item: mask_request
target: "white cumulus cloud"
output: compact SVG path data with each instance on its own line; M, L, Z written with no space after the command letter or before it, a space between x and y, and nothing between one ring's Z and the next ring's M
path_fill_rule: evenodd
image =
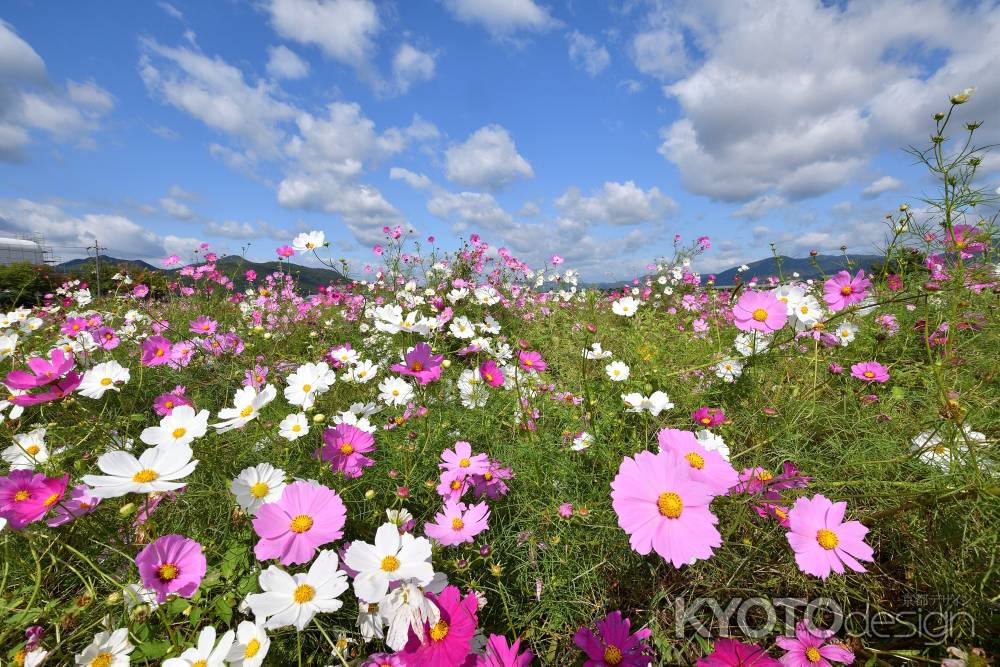
M498 125L488 125L477 130L464 142L447 148L445 159L446 176L450 180L461 185L492 190L498 189L522 178L532 178L534 174L532 167L517 151L515 144L506 129Z

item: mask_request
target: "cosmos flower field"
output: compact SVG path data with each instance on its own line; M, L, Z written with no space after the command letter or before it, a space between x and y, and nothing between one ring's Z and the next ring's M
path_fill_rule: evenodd
M889 217L885 262L804 281L796 275L743 276L736 288L722 289L692 267L711 239L676 240L676 253L615 290L586 289L558 255L536 268L474 235L452 252L406 229L387 229L366 271L309 295L294 284L292 261L332 261L323 230L301 235L275 251L288 264L271 275L221 273L210 247L190 259L166 258L181 271L116 276L110 293L98 296L85 280L69 280L33 307L14 307L2 320L3 441L0 468L0 660L5 664L214 666L233 665L698 665L975 664L995 647L1000 489L997 390L997 271L991 219L977 212L985 199L956 201L954 189L937 216L918 217L907 205Z

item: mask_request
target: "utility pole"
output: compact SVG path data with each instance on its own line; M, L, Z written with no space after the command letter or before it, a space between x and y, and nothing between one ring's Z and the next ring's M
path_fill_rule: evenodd
M100 250L99 241L95 238L93 249L95 249L95 265L97 289L97 297L99 298L101 294L100 265Z

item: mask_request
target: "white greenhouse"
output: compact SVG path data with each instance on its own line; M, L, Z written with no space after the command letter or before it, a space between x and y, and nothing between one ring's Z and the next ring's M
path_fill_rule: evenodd
M3 237L0 237L0 265L6 265L18 262L27 262L40 265L45 263L45 252L42 245L35 241L27 239Z

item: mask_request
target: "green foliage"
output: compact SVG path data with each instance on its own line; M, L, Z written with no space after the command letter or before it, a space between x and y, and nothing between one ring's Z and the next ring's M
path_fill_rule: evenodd
M44 294L54 289L56 283L54 270L47 265L39 265L26 262L17 262L0 266L0 305L10 308L19 305L33 305L40 302Z

